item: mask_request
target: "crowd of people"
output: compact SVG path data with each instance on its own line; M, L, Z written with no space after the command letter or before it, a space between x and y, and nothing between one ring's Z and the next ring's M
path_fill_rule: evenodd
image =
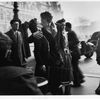
M69 83L67 84L73 83L72 86L75 87L79 87L85 80L84 81L84 76L80 69L78 65L78 62L80 58L80 52L78 47L79 41L79 40L76 33L72 30L72 25L70 22L66 22L64 18L59 20L55 23L52 22L53 17L50 12L46 11L40 14L41 22L41 26L39 25L37 20L36 18L32 19L28 22L21 24L20 20L14 19L10 21L11 28L8 32L4 33L0 33L0 81L1 79L0 86L0 94L16 94L23 95L21 94L39 95L43 95L42 91L37 85L36 77L44 77L47 81L48 79L48 88L47 86L48 92L49 90L51 94L56 95L62 94L60 88L59 88L62 83ZM26 59L31 56L30 51L29 43L34 43L34 54L36 62L35 71L33 74L33 70L29 70L27 67L27 63ZM31 34L28 38L28 29L30 30Z

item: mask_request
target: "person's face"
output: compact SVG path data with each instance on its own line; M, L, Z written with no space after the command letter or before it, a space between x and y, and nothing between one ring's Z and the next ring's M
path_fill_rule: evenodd
M62 32L64 29L64 25L62 25L61 28Z
M46 19L41 18L41 24L44 26L42 27L47 27L49 24Z
M19 29L19 22L15 22L11 25L13 30L15 31Z
M65 30L64 29L64 24L59 24L58 26L57 24L57 29L61 31Z
M65 26L65 29L67 32L71 29L69 27Z

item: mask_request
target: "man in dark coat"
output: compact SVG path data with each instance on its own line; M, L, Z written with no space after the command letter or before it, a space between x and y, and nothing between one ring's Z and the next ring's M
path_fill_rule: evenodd
M53 18L50 12L46 11L44 13L43 11L40 15L41 19L41 24L43 25L42 32L44 36L45 36L49 43L50 52L48 58L49 59L47 63L48 63L48 68L47 66L49 74L48 75L49 88L52 93L53 94L58 95L56 94L61 94L61 91L59 89L60 83L61 83L58 77L58 73L56 73L56 68L61 66L62 62L61 61L60 56L57 51L56 44L54 36L56 35L54 31L50 28L52 28L51 24L52 26L52 18Z
M0 33L0 95L41 95L42 93L38 87L37 88L37 83L35 77L33 73L34 72L26 68L18 66L17 67L15 66L8 66L10 60L8 59L10 59L11 49L12 40L5 34Z
M75 87L80 86L80 84L84 82L83 77L84 79L84 77L81 71L78 66L78 61L80 58L80 52L78 46L79 41L77 36L75 32L71 30L73 29L71 29L72 27L71 23L67 22L66 21L66 25L65 30L69 33L67 34L68 38L68 43L70 51L71 51L72 61L73 70L74 82L73 82Z
M34 43L34 54L36 62L36 64L35 75L38 76L47 77L47 75L45 71L43 71L43 65L45 65L46 67L48 60L49 47L47 39L46 40L45 36L43 36L40 38L33 36L38 33L42 34L37 28L37 23L35 19L32 19L29 23L29 28L32 34L29 38L28 36L27 42L28 40L28 43Z
M10 64L10 65L17 66L25 66L26 65L25 56L25 52L24 48L23 41L22 37L21 32L18 31L19 27L19 21L17 20L13 20L15 19L11 20L10 25L11 23L12 30L11 28L8 32L4 33L7 34L10 38L12 41L12 46L11 50L12 50L11 56L11 60L12 60Z

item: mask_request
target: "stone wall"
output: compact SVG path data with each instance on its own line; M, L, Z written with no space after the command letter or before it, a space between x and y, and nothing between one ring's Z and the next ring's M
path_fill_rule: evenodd
M19 11L18 13L19 17L22 22L27 21L28 21L33 18L37 17L36 18L40 21L40 13L44 11L49 11L51 12L53 16L53 20L54 22L59 19L63 17L63 13L60 6L59 2L18 2L18 7ZM0 30L1 32L5 32L9 30L10 29L10 25L9 23L10 21L13 17L13 2L0 2Z
M18 11L19 19L23 22L28 21L33 18L37 18L40 22L40 13L44 11L48 11L52 13L53 17L53 20L54 22L63 17L63 13L61 9L60 4L57 2L18 2L18 6L19 12ZM5 32L9 30L10 28L10 22L12 18L13 20L13 2L0 2L0 31L4 33ZM33 49L34 51L34 44L30 44L31 55L34 56ZM28 32L29 34L30 36L30 31Z

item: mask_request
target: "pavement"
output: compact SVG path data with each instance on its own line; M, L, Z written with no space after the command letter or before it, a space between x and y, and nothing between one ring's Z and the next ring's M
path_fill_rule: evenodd
M97 64L96 59L96 54L94 53L93 57L89 59L88 59L83 56L81 58L79 62L79 66L83 73L85 77L85 81L82 85L81 87L74 88L72 87L71 91L72 95L96 95L95 92L95 91L97 88L99 84L100 80L100 65Z
M71 88L71 91L72 95L96 95L95 92L95 91L99 84L100 79L95 77L85 76L85 81L81 86L76 88L74 87Z
M79 66L82 71L85 75L91 76L100 77L100 65L97 64L96 59L96 55L94 52L94 54L91 58L87 58L84 56L83 55L79 61Z
M96 56L95 53L91 59L87 59L84 57L81 58L79 64L79 66L83 73L85 77L85 81L82 85L82 86L76 88L74 87L71 88L71 94L74 95L96 95L95 92L95 91L99 84L100 78L100 66L97 64L95 58ZM28 68L30 68L31 70L31 67L34 71L35 67L36 61L35 63L34 57L30 57L26 60L29 62L30 62L32 63L28 63ZM32 67L33 65L34 67Z

